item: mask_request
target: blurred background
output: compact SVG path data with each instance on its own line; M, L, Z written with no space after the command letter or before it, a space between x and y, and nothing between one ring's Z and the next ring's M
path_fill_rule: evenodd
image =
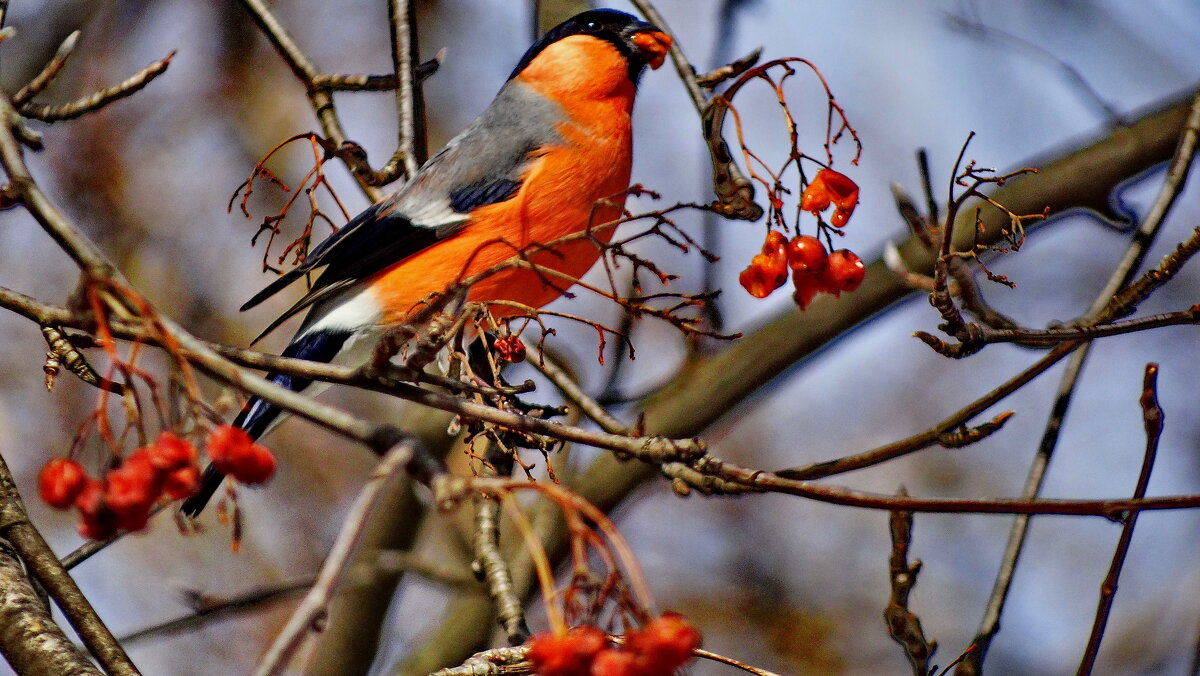
M908 235L888 192L892 181L920 194L915 150L929 148L936 190L944 193L955 156L970 130L978 133L967 156L1005 170L1100 137L1148 107L1187 96L1200 79L1200 6L1191 1L829 2L762 0L728 3L715 0L661 0L656 3L688 55L701 71L763 45L765 57L803 56L818 64L865 144L859 167L842 146L836 166L861 186L861 202L843 243L869 260ZM7 21L18 33L0 48L0 83L11 92L36 72L70 31L83 30L67 72L40 100L63 102L118 80L177 49L169 71L138 95L84 118L44 129L46 150L30 160L44 188L163 311L203 338L245 346L288 300L241 315L236 308L269 280L249 242L258 222L225 210L230 196L260 157L286 137L318 128L301 87L235 2L14 1ZM780 673L850 674L909 673L903 654L887 635L881 616L889 595L887 515L778 496L679 499L662 479L645 486L616 514L662 606L688 614L705 633L705 647ZM786 372L706 433L718 456L759 468L796 466L862 451L925 429L1031 363L1039 354L1000 344L964 361L947 361L910 336L940 322L923 298L914 296ZM227 597L315 572L375 458L323 432L291 421L267 439L283 458L278 477L266 489L241 491L247 529L238 554L210 512L202 534L181 537L167 517L75 569L79 583L118 636L188 613L186 593ZM1077 498L1127 496L1132 490L1145 445L1138 399L1144 363L1158 361L1166 427L1150 494L1200 493L1199 350L1194 326L1105 339L1096 344L1068 419L1044 494ZM1075 671L1119 528L1101 518L1038 517L988 664L995 674L1047 674ZM1199 513L1164 511L1140 519L1099 663L1099 674L1188 674L1200 623ZM459 131L488 103L533 37L531 3L508 0L429 0L418 3L422 58L448 47L443 68L424 85L432 149ZM998 309L1032 327L1084 313L1124 249L1127 236L1091 213L1065 215L990 267L1018 283L1014 290L984 282L984 294ZM946 664L973 638L1011 522L1001 516L917 515L912 554L926 563L911 603ZM902 484L914 495L983 497L1017 495L1048 414L1061 365L1001 404L1017 413L1002 432L965 450L931 450L835 481L890 494ZM0 313L0 450L29 495L41 464L66 451L96 392L65 375L51 396L42 387L43 344L37 325ZM707 155L691 105L675 74L668 67L643 77L635 116L637 149L633 180L664 194L664 203L710 200ZM288 0L273 9L311 59L326 73L390 72L385 2ZM131 657L148 674L246 673L292 607L286 602L190 631L130 644ZM76 282L71 264L19 208L0 214L0 285L60 303ZM738 287L736 276L762 244L762 225L722 221L713 244L723 259L713 267L727 330L747 331L794 307L784 291L758 302ZM392 604L374 671L385 674L419 646L448 596L439 586L407 580ZM647 322L635 329L637 360L624 364L616 385L627 396L646 391L681 369L686 344L672 328ZM377 167L395 148L394 99L390 93L347 93L336 98L349 136L364 146ZM786 131L769 90L747 87L738 104L754 147L778 166L786 152ZM571 356L590 392L602 390L613 366L596 363L594 331L564 323L553 345ZM802 147L819 156L825 104L815 79L801 72L789 86L802 117ZM1193 178L1149 256L1155 262L1198 224L1200 200ZM1187 269L1140 309L1143 314L1180 310L1199 301L1200 273ZM28 506L57 552L79 545L72 518L30 499ZM674 289L700 290L704 261L650 244L644 251L681 276ZM386 397L331 391L328 399L378 418L408 414ZM1117 196L1135 215L1144 213L1164 177L1157 170L1124 185ZM310 152L297 146L272 166L293 185L308 167ZM580 296L560 309L617 323L613 306ZM329 175L351 213L367 204L340 166ZM251 203L260 218L279 206L265 188ZM736 673L728 667L698 663L694 674ZM688 213L679 223L698 235L703 218ZM262 346L280 350L286 329ZM1066 75L1068 63L1091 89Z

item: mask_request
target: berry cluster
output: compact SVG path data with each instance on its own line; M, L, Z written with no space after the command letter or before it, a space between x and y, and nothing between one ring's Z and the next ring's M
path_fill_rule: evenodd
M865 266L855 253L845 248L828 253L823 243L815 237L806 235L794 237L790 241L779 231L770 231L763 246L763 253L755 255L750 264L739 276L739 282L755 298L764 298L787 282L789 267L795 289L793 299L802 310L807 308L817 293L823 292L838 296L843 292L851 292L858 288L865 276Z
M753 257L750 264L739 276L739 283L755 298L765 298L786 283L790 271L795 290L792 298L802 311L806 309L818 293L823 292L838 296L843 292L851 292L858 288L865 276L865 266L856 254L846 248L829 253L821 240L814 236L800 235L789 240L784 233L772 230L768 233L761 252ZM833 205L835 210L830 220L834 227L845 226L858 202L858 187L845 175L823 168L809 184L801 197L801 209L818 214Z
M163 431L154 442L129 454L120 465L107 471L102 479L91 477L79 463L68 458L53 458L43 468L39 477L39 493L44 502L57 509L76 508L80 514L79 532L84 537L95 540L109 539L119 530L138 531L146 526L152 508L164 495L173 500L188 498L199 488L201 475L197 451L192 444L170 431ZM275 471L275 459L269 450L253 442L243 430L223 424L210 433L205 449L216 467L245 484L264 483Z
M640 629L627 632L621 645L613 647L606 633L595 627L577 627L564 634L543 633L530 639L528 658L532 663L535 676L660 676L672 673L690 660L693 652L700 644L701 634L680 614L666 613Z

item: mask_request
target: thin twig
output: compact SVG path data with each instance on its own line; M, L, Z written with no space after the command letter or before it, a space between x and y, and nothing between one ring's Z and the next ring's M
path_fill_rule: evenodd
M727 217L754 221L763 215L763 209L753 201L755 192L752 182L746 178L734 160L723 137L721 128L727 106L723 105L714 106L706 97L700 85L694 68L687 59L678 40L674 40L669 51L674 66L701 120L705 140L709 147L713 170L713 188L718 198L717 211ZM653 24L665 31L670 32L666 22L650 0L631 0L632 4Z
M909 608L909 598L922 567L921 560L909 562L908 555L912 535L913 517L912 512L896 511L889 514L889 529L892 541L892 548L888 559L891 594L883 614L890 636L903 647L905 654L911 665L915 676L927 676L932 658L937 648L936 642L926 639L920 620ZM897 495L908 495L902 486Z
M529 351L531 365L548 378L568 401L576 405L582 413L598 425L606 432L613 434L627 435L629 431L628 427L614 417L601 405L586 393L583 389L561 366L555 356L535 345Z
M14 98L14 104L21 115L45 122L51 122L74 119L86 114L96 111L116 101L127 97L139 91L167 70L176 51L171 51L163 59L153 62L129 78L117 84L100 90L89 96L62 105L45 105L28 102L17 104Z
M1132 511L1122 518L1122 528L1107 575L1102 583L1097 610L1087 645L1077 672L1077 676L1087 676L1092 673L1116 593L1121 572L1129 550L1138 514ZM1164 415L1157 396L1158 365L1150 362L1145 369L1143 389L1140 399L1146 435L1146 445L1143 462L1133 495L1135 499L1145 497L1164 425Z
M416 26L412 24L413 14L411 0L388 0L389 26L392 49L393 72L398 85L395 91L398 125L398 143L396 153L404 169L405 176L410 178L416 174L419 164L416 146L417 131L416 98L417 94L414 76Z
M1134 234L1124 255L1089 310L1089 315L1101 321L1110 321L1126 311L1124 296L1144 298L1150 288L1170 278L1168 272L1171 267L1177 270L1183 261L1171 259L1190 245L1200 248L1200 229L1157 267L1134 284L1128 283L1144 260L1150 246L1183 187L1193 161L1200 132L1200 92L1193 97L1187 120L1169 167L1165 181L1147 215ZM998 630L1000 619L1023 547L1029 521L1028 517L1018 517L1012 526L997 576L974 643L978 648L960 666L956 673L965 676L979 674L992 639ZM1037 452L1028 472L1023 496L1031 498L1039 494L1077 382L1089 352L1090 343L1083 343L1073 354L1061 379L1051 414ZM1077 344L1068 342L1055 350Z
M306 577L291 581L256 589L244 594L223 599L212 599L202 598L196 610L184 616L144 628L123 636L119 642L127 646L137 642L153 640L188 631L206 625L215 620L258 609L270 603L287 598L299 592L310 588L314 582L314 577Z
M57 76L65 65L74 48L81 33L77 29L67 36L59 46L54 56L35 77L13 95L12 101L15 106L20 107L46 88Z
M290 660L301 641L310 632L316 630L324 623L328 606L344 573L346 565L387 481L404 470L414 456L414 441L402 440L386 453L376 467L367 483L360 491L345 519L342 527L312 587L267 651L254 672L258 676L280 673L287 669Z

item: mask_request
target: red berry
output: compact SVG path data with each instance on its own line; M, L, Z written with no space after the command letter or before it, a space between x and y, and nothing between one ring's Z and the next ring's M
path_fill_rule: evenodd
M790 268L795 272L819 273L825 268L828 255L824 244L816 237L806 235L795 237L788 243L787 258Z
M533 637L528 644L530 648L527 656L534 668L534 673L538 676L590 676L592 663L598 653L608 645L607 635L596 627L576 627L565 634L544 633Z
M87 478L83 489L76 498L75 505L80 512L81 520L77 528L81 536L94 540L105 540L111 537L116 533L117 525L115 516L105 503L103 483L95 479Z
M199 468L195 465L188 465L172 471L165 476L163 487L166 494L172 499L184 499L194 494L199 487L201 474Z
M222 466L229 458L245 454L254 442L248 433L242 429L229 424L223 424L212 429L208 436L206 444L206 451L211 461L223 472L228 473Z
M793 281L795 288L793 295L793 300L800 310L806 310L818 293L824 290L824 282L819 275L798 272L793 274Z
M690 660L693 652L700 644L702 635L683 616L676 613L667 613L644 626L641 631L628 635L626 645L629 651L637 654L647 673L662 674L670 674Z
M827 268L823 276L828 290L836 295L843 291L852 292L860 286L865 276L865 266L859 257L853 252L847 249L835 251L829 255Z
M146 525L151 507L161 494L158 474L148 462L135 460L108 472L105 477L103 499L105 505L115 516L118 524L122 529L132 531L140 530Z
M57 509L65 509L69 507L84 488L87 481L86 472L80 464L67 458L55 458L46 463L39 476L39 494L44 502Z
M629 652L611 649L604 649L597 655L590 672L590 676L654 676L649 672L645 671L640 663L637 655Z
M243 430L227 424L215 428L210 432L206 446L206 450L214 466L222 472L244 483L251 484L264 483L274 474L276 463L273 454L265 447L254 443L250 435Z
M511 363L520 363L526 359L526 349L520 337L513 335L498 337L495 341L495 349L500 359Z
M786 235L782 232L771 230L768 233L765 241L763 245L761 253L774 258L786 257L788 241Z
M254 485L265 483L273 476L276 468L276 461L272 452L266 447L259 444L253 444L245 456L239 457L229 469L228 474L242 483Z
M168 430L162 432L154 443L148 447L148 456L150 461L156 469L165 472L169 472L192 464L197 458L197 453L193 445Z

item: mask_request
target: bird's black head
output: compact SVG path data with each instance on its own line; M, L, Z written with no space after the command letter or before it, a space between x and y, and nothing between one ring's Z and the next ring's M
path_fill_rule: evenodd
M509 79L516 77L548 46L567 37L578 35L593 36L611 43L628 60L630 80L636 82L647 64L656 69L660 65L671 43L671 38L659 28L625 12L609 9L599 9L581 13L552 28L530 47L510 75Z

